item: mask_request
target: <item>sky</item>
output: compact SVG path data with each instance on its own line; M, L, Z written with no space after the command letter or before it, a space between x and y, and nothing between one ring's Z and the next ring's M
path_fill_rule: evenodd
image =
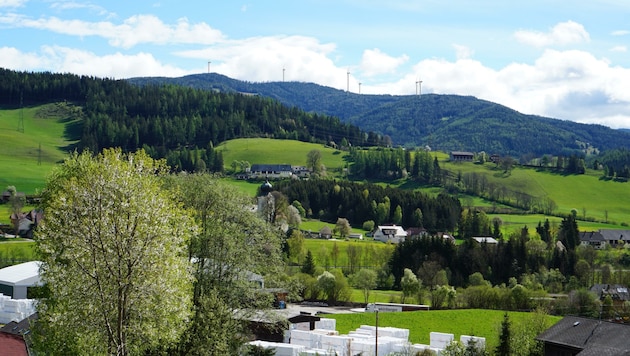
M177 77L192 74L213 72L249 82L291 81L310 82L362 94L414 95L427 93L469 95L508 106L523 113L619 128L630 128L630 20L630 1L612 0L333 0L279 0L131 1L0 0L0 67L22 71L67 73L117 79L145 76Z

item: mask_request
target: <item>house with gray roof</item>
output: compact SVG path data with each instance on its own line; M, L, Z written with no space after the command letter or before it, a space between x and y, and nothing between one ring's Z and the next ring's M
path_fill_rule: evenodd
M580 232L580 241L581 245L592 246L596 249L602 249L607 246L618 247L622 247L630 243L630 230L601 229L598 231Z
M572 316L567 316L536 337L536 339L544 343L544 356L571 356L575 355L586 356L630 355L630 325Z

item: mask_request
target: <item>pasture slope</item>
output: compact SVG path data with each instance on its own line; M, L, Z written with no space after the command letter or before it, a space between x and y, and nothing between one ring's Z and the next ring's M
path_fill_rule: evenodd
M76 143L76 133L78 120L71 118L65 104L48 104L34 107L28 107L21 109L0 109L0 189L4 190L7 186L12 185L28 194L33 194L43 189L46 177L54 166L63 160L67 155L68 150Z

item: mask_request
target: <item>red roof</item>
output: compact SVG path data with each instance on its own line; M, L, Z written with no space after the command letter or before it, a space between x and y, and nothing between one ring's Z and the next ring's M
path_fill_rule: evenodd
M23 356L28 356L28 354L25 342L21 335L14 335L0 332L0 355Z

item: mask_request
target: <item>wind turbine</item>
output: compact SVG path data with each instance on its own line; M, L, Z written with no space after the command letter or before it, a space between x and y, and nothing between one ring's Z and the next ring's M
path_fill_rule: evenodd
M349 88L350 72L348 68L347 73L347 92L349 92Z
M361 94L361 84L363 83L360 82L358 83L359 89L358 93Z
M210 67L211 61L208 61L208 75L210 72Z

